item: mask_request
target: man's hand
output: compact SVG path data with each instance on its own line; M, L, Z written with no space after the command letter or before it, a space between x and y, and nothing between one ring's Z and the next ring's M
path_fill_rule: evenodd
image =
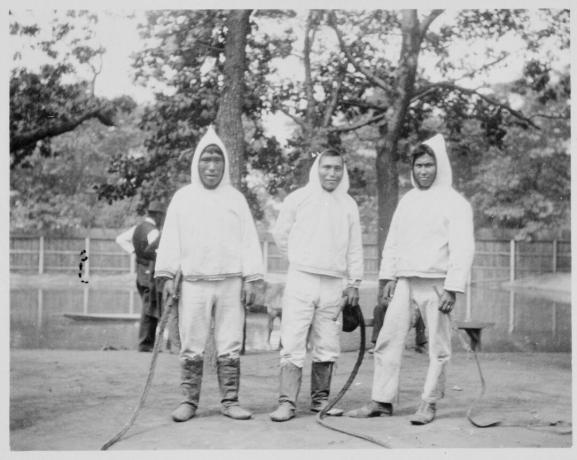
M388 307L389 304L394 294L396 286L396 280L386 280L385 284L382 286L382 290L378 300L379 306L384 307ZM379 280L379 284L380 283L385 280Z
M163 300L166 300L173 297L175 292L174 279L167 279L164 281L163 290Z
M451 291L444 290L442 294L439 297L439 311L446 314L450 313L454 308L456 296L455 292Z
M343 297L347 297L347 303L351 305L352 306L358 306L359 300L359 293L358 288L351 286L346 288L343 292Z

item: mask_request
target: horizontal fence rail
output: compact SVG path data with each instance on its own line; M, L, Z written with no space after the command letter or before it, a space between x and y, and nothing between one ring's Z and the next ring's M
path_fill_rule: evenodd
M135 273L135 254L128 254L119 247L113 238L72 238L10 235L10 270L14 272L33 273L60 273L67 272L78 276L80 262L83 262L82 270L84 278L92 274L118 274ZM472 284L479 284L511 280L537 274L559 272L571 272L571 242L558 240L546 241L522 242L510 240L476 240L476 250L470 280ZM269 234L261 234L261 242L266 271L270 273L286 273L289 262L283 257ZM363 237L365 279L376 279L379 270L380 256L375 237L367 234Z

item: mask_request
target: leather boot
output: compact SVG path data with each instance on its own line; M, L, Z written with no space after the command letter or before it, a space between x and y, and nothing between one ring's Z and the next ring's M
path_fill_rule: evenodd
M368 404L360 408L349 411L344 415L355 418L366 418L382 416L391 416L393 413L393 407L391 403L383 403L371 400Z
M334 362L313 362L311 372L311 412L321 412L328 404L328 398L330 391L330 387ZM332 408L325 414L331 416L340 416L344 413L342 409Z
M289 362L281 364L280 380L279 405L277 409L269 415L272 421L281 422L289 420L295 417L296 403L300 389L302 378L302 368L299 367Z
M245 420L252 418L252 413L241 407L238 400L238 396L240 380L240 358L225 358L219 357L217 360L217 373L219 386L221 394L221 414L237 420Z
M187 421L195 415L198 406L203 372L203 361L201 357L193 360L185 359L181 361L181 390L185 398L181 403L172 413L172 419L177 422Z
M433 421L435 417L436 413L436 403L429 403L425 401L421 401L420 405L417 411L410 419L411 424L416 425L422 425L427 424Z

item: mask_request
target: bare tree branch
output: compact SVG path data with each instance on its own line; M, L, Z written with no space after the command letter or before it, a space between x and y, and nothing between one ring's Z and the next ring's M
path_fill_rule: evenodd
M495 106L506 110L517 118L525 122L536 129L541 129L529 118L528 118L520 112L514 109L508 105L483 94L476 90L463 87L450 82L439 82L427 86L416 93L411 99L411 103L421 98L432 91L439 89L447 89L452 91L456 91L470 95L477 96Z
M458 77L453 79L454 82L464 79L473 77L476 74L488 69L496 65L502 61L506 58L510 56L510 52L503 52L500 57L499 57L493 61L489 62L474 70L469 71L466 73Z
M360 100L354 99L349 99L345 100L342 100L340 104L344 105L362 108L378 110L379 112L384 111L385 111L389 108L387 107L376 104Z
M296 123L304 129L306 129L306 123L300 118L292 114L286 109L283 107L278 106L278 110L279 110L284 114L290 118Z
M338 100L343 83L344 77L344 66L340 66L339 71L337 75L336 85L332 92L330 100L326 107L323 119L322 127L327 128L330 123L338 102Z
M304 84L307 103L306 114L308 120L312 122L312 116L314 112L314 107L315 103L312 78L311 61L310 55L314 39L313 20L314 11L310 11L306 21L303 55L305 75L305 80Z
M386 113L382 113L378 115L371 118L367 120L361 121L350 125L342 126L337 126L329 128L328 131L333 132L340 132L340 133L344 132L353 131L358 129L364 126L377 122L386 117Z
M34 130L24 133L12 135L10 139L10 151L13 152L33 144L48 137L53 137L73 130L83 122L91 118L96 118L106 126L114 126L115 124L111 117L110 113L107 113L103 106L90 110L83 114L71 120L61 122L57 124L53 124Z
M420 34L421 40L423 39L428 29L433 21L440 15L445 11L442 9L435 9L421 22L420 27Z
M532 119L535 118L558 119L563 120L569 120L571 115L562 113L552 114L541 113L537 113L532 115L528 118Z
M359 73L363 74L369 81L386 91L389 89L389 85L383 80L374 74L368 69L359 63L352 55L349 48L345 42L341 32L337 26L335 13L331 11L328 17L328 25L334 29L338 39L340 47L347 59Z

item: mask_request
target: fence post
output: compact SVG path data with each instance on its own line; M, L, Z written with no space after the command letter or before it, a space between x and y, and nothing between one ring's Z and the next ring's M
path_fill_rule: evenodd
M88 281L90 273L90 258L89 260L90 252L90 237L86 237L85 240L85 245L86 255L87 257L86 262L84 265L84 269L85 277Z
M43 274L44 268L44 237L40 235L39 240L39 253L38 272L39 274Z
M134 252L130 254L130 274L134 274L136 271L136 257Z
M265 236L263 240L262 246L263 258L264 274L268 274L268 241Z
M466 321L470 321L471 319L472 313L471 308L472 310L471 287L471 274L470 271L467 278L466 291Z
M510 270L509 279L511 282L515 280L516 260L516 253L515 255L516 247L515 240L511 240L510 243L510 259L509 266Z
M554 240L553 241L553 250L552 269L553 273L556 273L557 271L558 248L558 240L556 239Z

